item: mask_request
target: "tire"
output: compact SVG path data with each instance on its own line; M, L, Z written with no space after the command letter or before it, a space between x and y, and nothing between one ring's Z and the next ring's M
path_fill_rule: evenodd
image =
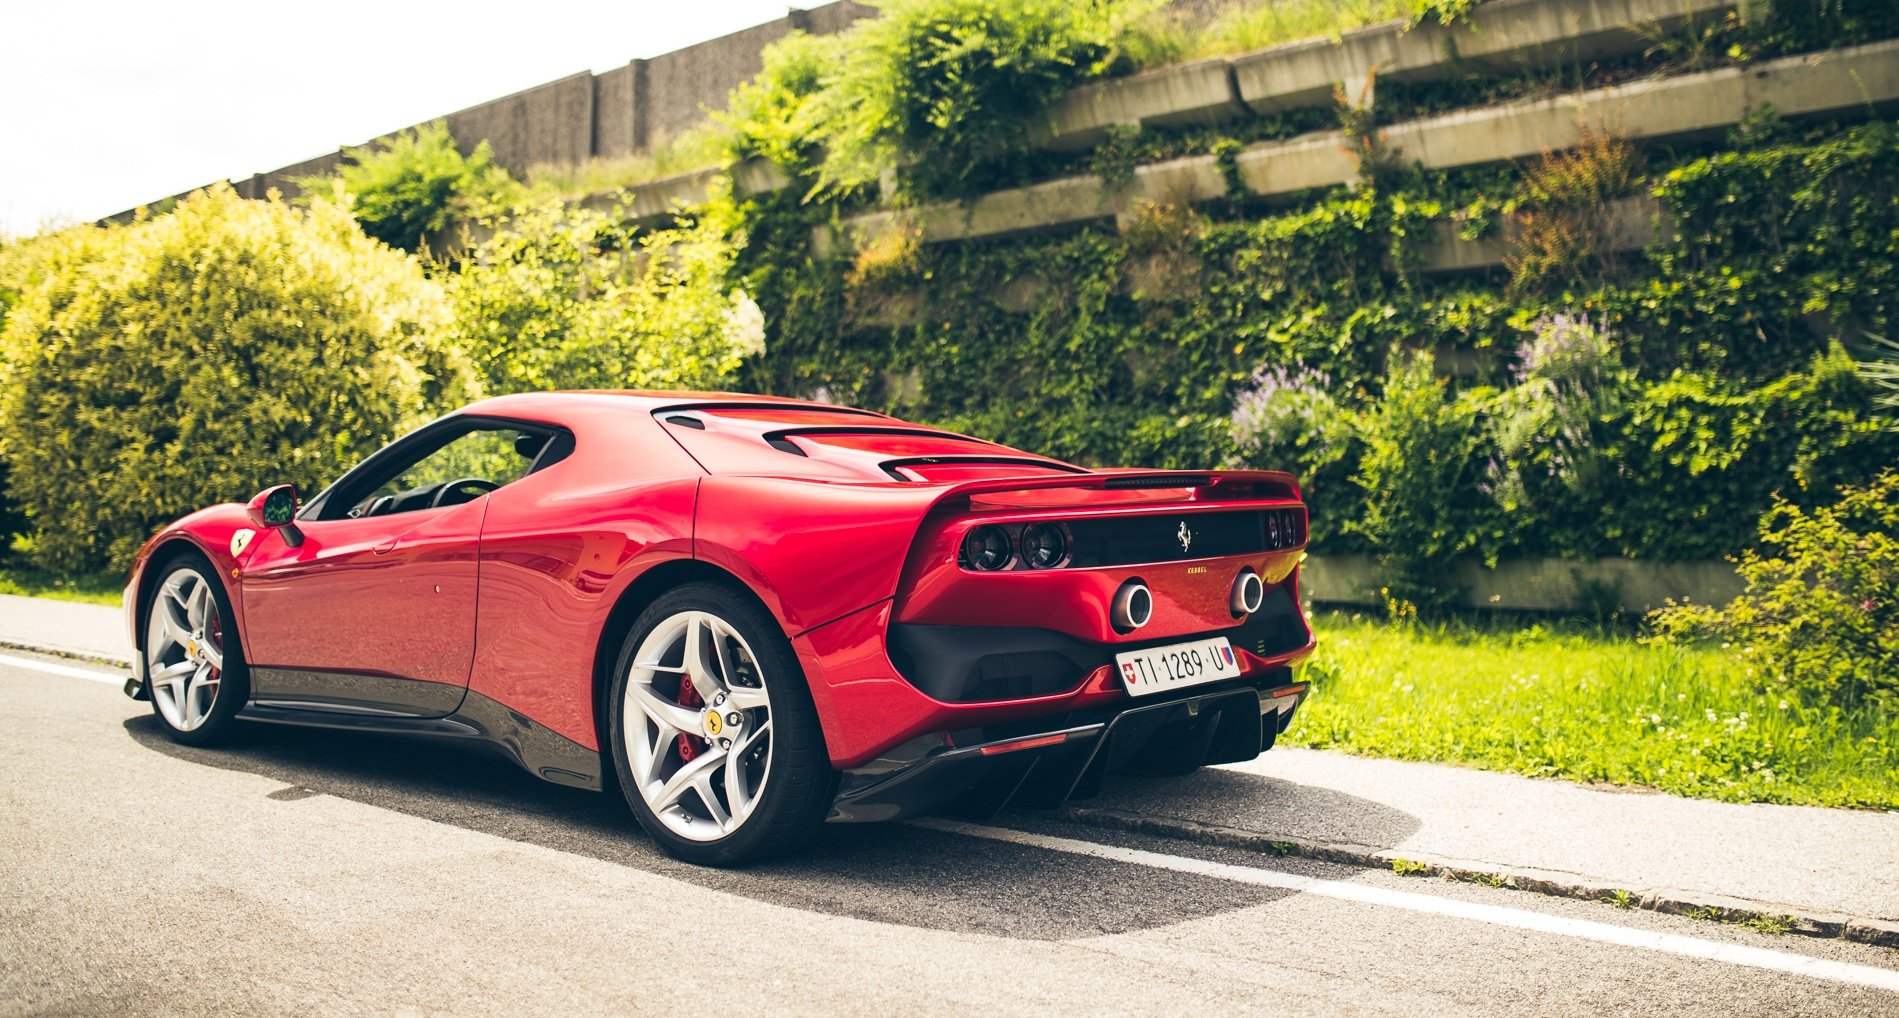
M249 677L228 596L215 568L201 554L179 556L164 566L140 619L146 670L146 691L160 725L171 739L184 745L205 746L228 741L237 729L236 716L249 699Z
M717 583L690 583L664 593L637 618L623 642L608 689L608 736L616 779L635 817L666 853L694 864L735 867L779 857L805 846L825 821L837 783L804 674L791 646L774 618L748 594Z

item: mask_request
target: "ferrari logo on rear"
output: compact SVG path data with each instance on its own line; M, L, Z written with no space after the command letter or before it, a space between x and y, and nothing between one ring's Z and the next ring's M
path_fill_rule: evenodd
M1180 522L1176 536L1181 545L1183 553L1188 552L1192 543L1193 533L1184 520Z

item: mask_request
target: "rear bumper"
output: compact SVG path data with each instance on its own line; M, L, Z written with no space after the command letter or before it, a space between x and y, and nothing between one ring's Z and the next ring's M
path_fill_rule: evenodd
M1107 644L1080 642L1043 630L897 624L892 601L883 601L792 639L824 729L830 762L842 772L863 768L920 738L1008 724L1028 725L1047 733L1052 719L1098 711L1097 721L1134 706L1112 661L1121 650L1211 636L1228 636L1242 668L1241 682L1263 683L1307 657L1313 649L1312 634L1298 608L1296 571L1268 593L1268 603L1254 618L1225 627L1163 629L1149 639ZM1216 687L1194 688L1198 695Z
M1015 723L917 738L858 768L845 771L830 817L834 822L879 821L943 812L971 818L985 817L1007 806L1048 809L1098 793L1110 772L1127 769L1181 772L1199 765L1247 761L1272 746L1306 695L1307 685L1291 681L1291 669L1278 669L1254 678L1189 689L1153 702L1131 701L1038 719L1038 724Z

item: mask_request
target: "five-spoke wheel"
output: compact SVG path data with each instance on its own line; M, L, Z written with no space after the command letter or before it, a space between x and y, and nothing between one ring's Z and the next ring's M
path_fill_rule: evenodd
M762 607L729 587L692 583L661 596L633 625L620 658L609 703L614 761L623 791L643 825L672 853L699 862L730 864L785 852L807 839L821 822L835 784L804 678L784 634Z
M212 578L214 571L203 560L188 556L172 563L163 573L145 607L143 651L150 697L159 720L181 741L208 742L222 737L247 695L239 650L224 592Z

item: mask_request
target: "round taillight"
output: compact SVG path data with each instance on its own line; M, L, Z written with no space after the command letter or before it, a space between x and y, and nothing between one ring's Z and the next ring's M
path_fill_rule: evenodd
M995 571L1006 569L1014 560L1013 546L1008 532L998 525L984 525L971 530L965 538L962 547L964 559L969 568L979 571Z
M1151 592L1140 580L1129 580L1118 589L1111 604L1111 622L1117 630L1125 632L1136 630L1146 625L1152 616L1153 602Z
M1022 557L1031 568L1042 569L1061 566L1069 557L1068 538L1062 527L1052 523L1042 523L1030 526L1023 533L1021 544Z
M1232 614L1237 617L1247 615L1259 610L1263 602L1263 581L1250 567L1242 570L1234 581L1230 596L1230 606Z

